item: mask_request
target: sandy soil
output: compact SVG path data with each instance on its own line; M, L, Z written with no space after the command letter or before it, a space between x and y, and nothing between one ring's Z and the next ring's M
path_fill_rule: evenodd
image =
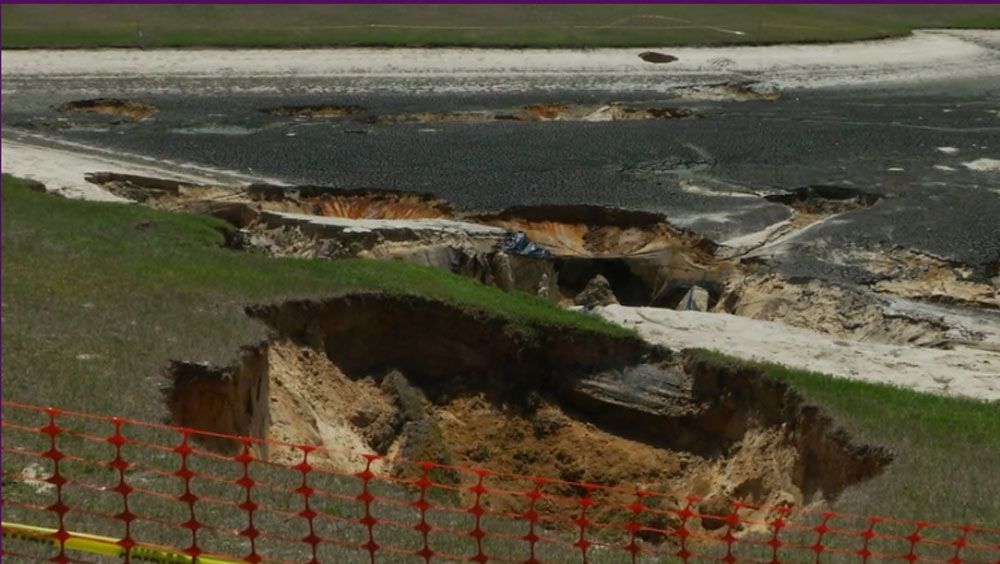
M609 320L635 329L648 341L677 349L690 348L706 348L747 359L771 362L846 378L902 386L920 391L972 397L989 400L1000 400L1000 353L956 346L953 350L900 346L843 340L827 335L774 322L757 320L720 313L683 312L656 308L639 308L614 305L596 309L597 314Z
M85 180L86 174L96 172L112 172L168 179L203 184L243 184L263 181L281 184L273 179L267 180L232 172L209 169L199 165L169 162L136 155L124 155L75 143L61 142L59 147L34 144L30 136L23 135L17 140L6 137L2 138L2 169L3 173L43 182L48 190L67 197L99 201L128 202L128 200L112 194Z
M891 81L909 81L955 77L979 77L1000 69L1000 60L995 49L1000 43L1000 31L923 30L901 39L822 45L785 45L754 47L682 48L657 49L679 58L668 66L647 63L637 55L642 49L543 50L456 49L388 49L366 48L297 50L42 50L4 51L2 76L129 77L181 76L200 77L317 77L340 76L378 77L481 76L485 75L542 76L549 74L650 75L661 77L664 88L691 81L692 76L714 76L772 81L781 88L841 86Z

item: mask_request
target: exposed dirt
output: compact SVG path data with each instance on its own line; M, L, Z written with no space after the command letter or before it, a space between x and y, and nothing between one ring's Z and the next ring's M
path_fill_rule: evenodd
M600 275L608 280L618 301L627 305L650 304L674 307L693 284L702 285L717 299L722 283L731 273L736 264L715 258L716 243L686 231L672 226L663 215L651 213L581 205L577 206L525 207L511 208L498 213L469 216L475 221L524 233L532 241L554 254L560 287L569 298L582 291L593 278Z
M830 284L817 279L791 280L772 274L762 273L733 278L726 286L724 294L715 307L716 310L756 319L776 321L850 339L898 344L926 345L941 342L950 327L927 320L889 315L883 305L869 297L861 289Z
M514 207L496 213L472 215L468 218L489 225L499 226L523 232L533 241L544 246L559 256L614 256L637 255L658 251L665 248L688 247L703 262L710 261L716 247L713 242L673 226L661 214L585 205L569 206L548 206Z
M697 118L701 116L693 110L661 106L653 107L631 105L617 102L591 105L563 103L526 105L516 109L502 110L484 110L445 112L420 112L378 116L371 118L371 122L382 124L468 122L480 123L498 121L623 121Z
M341 190L315 186L299 186L291 187L262 184L253 184L244 188L200 185L133 175L109 173L93 173L86 177L87 181L98 185L113 194L153 205L162 209L192 211L204 213L221 214L227 219L235 217L256 218L257 213L264 210L353 219L421 219L450 217L453 213L448 203L429 194L387 190L371 190L367 189ZM234 213L237 206L247 208L240 214ZM240 228L244 226L245 220L233 223Z
M505 289L514 289L562 300L571 300L599 274L609 280L616 298L625 305L675 305L693 284L704 286L716 300L734 262L714 259L715 244L690 232L675 228L662 215L589 206L521 207L488 214L456 213L448 203L427 194L379 190L339 190L310 186L287 187L257 184L241 189L194 185L135 176L98 173L87 178L114 194L169 210L204 213L225 219L241 229L230 242L237 248L258 250L272 255L317 258L352 256L408 260L462 274ZM283 216L288 213L351 220L390 220L382 224L324 224ZM399 220L439 220L447 222L390 223Z
M389 190L338 190L314 186L253 185L243 188L200 186L138 176L98 173L87 177L112 193L162 208L215 215L241 228L230 235L230 246L272 255L311 258L359 257L409 261L468 276L490 285L539 295L570 304L599 276L608 282L614 301L629 306L675 307L695 285L708 292L708 308L757 319L779 321L841 337L897 344L931 345L952 342L943 335L975 341L976 336L925 316L914 316L891 309L880 296L998 308L998 284L967 268L932 257L898 249L851 250L838 260L871 273L870 289L834 285L818 279L792 280L767 271L767 253L792 239L814 221L877 204L881 196L853 188L833 186L809 186L764 197L794 208L797 214L767 239L748 245L749 251L736 251L674 226L663 215L586 205L518 207L491 213L461 212L432 195Z
M300 186L292 188L268 185L252 185L247 188L247 196L264 209L276 211L288 211L328 217L337 217L353 219L423 219L452 217L451 205L429 194L399 191L359 189L355 190L332 190L324 187Z
M77 112L85 112L120 116L136 120L149 117L156 113L157 109L153 106L139 101L111 98L91 99L68 102L57 107L57 111L64 113Z
M331 118L339 118L362 113L366 111L364 107L353 105L301 105L297 106L282 106L262 109L261 111L271 115L284 117Z
M384 454L386 450L380 442L384 439L374 431L378 427L391 427L390 421L394 417L395 405L372 379L348 379L323 353L287 340L271 342L269 350L270 411L272 423L268 430L269 439L292 444L307 444L324 446L328 449L321 458L327 464L342 471L360 471L365 465L363 454L378 451ZM301 451L279 447L271 455L271 460L292 464L300 461ZM399 429L388 428L382 432L397 434Z
M868 270L881 278L870 285L877 292L906 298L936 302L964 304L996 309L1000 307L1000 288L985 279L977 279L972 269L925 254L903 249L890 249L881 251L862 251L855 253L855 258L863 263Z
M780 194L773 194L765 196L766 200L787 205L797 212L792 222L792 228L802 228L816 222L824 217L856 209L872 207L881 199L881 195L853 188L831 185L812 185L799 188Z
M173 384L167 394L174 422L213 432L242 431L295 443L318 443L332 450L310 460L344 471L357 471L359 454L373 451L389 455L381 470L411 476L416 468L404 460L425 460L488 467L495 471L553 476L573 483L592 482L631 487L637 485L667 494L691 493L763 503L799 505L835 499L845 487L876 474L892 457L880 449L859 445L781 383L769 380L753 370L716 364L693 354L675 355L635 338L614 338L562 329L525 334L513 330L501 320L478 316L429 300L362 294L318 302L297 302L252 308L248 313L268 324L277 334L267 347L245 351L241 364L225 370L175 364L169 374ZM490 508L523 512L526 498L491 496ZM471 487L476 476L458 472L437 477ZM494 487L514 486L519 478L500 475L490 478ZM578 507L554 505L549 511L574 517ZM291 462L293 455L278 448L267 457ZM575 485L555 486L557 495L576 496ZM209 442L209 446L231 453L235 445ZM241 421L268 422L267 428ZM238 424L227 414L241 414ZM598 511L594 519L612 518Z
M268 406L269 397L268 358L268 348L266 344L243 348L236 364L228 367L211 367L203 364L180 361L172 363L168 370L170 386L164 389L165 400L172 422L177 425L227 435L265 437L271 424ZM225 452L232 452L240 449L240 444L231 440L212 437L199 437L209 447ZM262 456L268 456L267 450L257 453Z

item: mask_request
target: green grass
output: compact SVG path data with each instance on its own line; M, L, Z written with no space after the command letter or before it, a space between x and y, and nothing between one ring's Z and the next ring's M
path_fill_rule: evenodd
M3 9L3 48L140 46L144 47L249 46L304 47L363 45L393 46L572 47L705 45L840 41L905 35L915 28L1000 28L1000 7L975 5L962 6L710 5L585 5L377 6L285 6L165 5L161 6L9 5Z
M21 181L3 176L3 399L148 420L162 420L166 415L159 389L162 371L170 358L229 363L240 345L264 338L264 327L243 315L245 305L294 298L323 297L350 291L374 291L436 298L484 315L502 317L527 337L540 330L580 330L623 336L631 333L593 317L572 313L529 295L504 293L460 277L404 263L349 260L276 259L228 250L221 246L226 225L210 218L162 212L137 205L104 204L66 200L29 190ZM890 447L897 457L882 475L848 490L833 506L839 511L948 522L970 522L999 526L1000 410L999 404L943 397L760 364L767 376L785 381L831 415L860 441ZM138 448L125 456L167 473L163 476L137 468L134 478L147 489L177 493L177 481L168 474L177 467L176 454L150 454ZM317 500L332 513L352 520L361 515L353 496L361 488L357 478L325 476L321 486L342 495ZM4 499L39 497L22 481L6 479L6 472L20 472L31 459L4 452ZM113 513L121 507L116 494L73 490L70 504ZM64 469L75 478L112 487L116 476L112 470L69 460ZM176 503L138 495L133 508L177 521L187 519ZM72 511L70 526L99 534L118 535L121 524ZM202 519L233 530L244 526L238 513L205 503L199 514ZM108 461L110 445L64 436L62 444L74 453ZM261 514L257 526L301 537L303 523L272 514ZM241 555L243 540L208 531L202 536L205 548ZM326 523L323 535L363 543L365 530L356 523ZM5 517L44 526L53 524L50 514L4 505ZM281 484L298 484L298 473L284 468L256 468L254 478ZM298 497L263 490L257 500L289 512L301 509ZM436 524L456 530L470 530L469 516L439 510L431 517ZM4 432L4 444L40 450L47 448L38 435ZM198 492L239 501L240 488L199 481ZM418 521L413 508L405 505L380 508L381 515L406 523ZM233 465L198 459L196 466L209 475L233 475ZM443 538L437 548L474 555L468 538ZM492 554L520 554L524 544L492 539ZM187 546L183 531L156 530L161 543ZM301 558L301 545L273 543L267 549L290 558ZM413 494L390 484L378 484L380 495L409 500ZM491 529L515 536L524 534L524 523L496 522ZM545 558L551 561L576 561L574 553L550 549ZM413 531L386 528L385 539L415 539ZM146 440L170 446L177 437L150 432ZM77 428L104 437L110 429L96 425ZM702 352L715 362L738 362L716 353ZM619 555L608 552L594 561L620 562ZM327 554L326 560L348 561L346 554ZM903 525L895 532L912 533Z
M455 275L407 263L354 260L327 261L271 258L222 248L225 223L211 218L163 212L144 207L71 201L28 190L14 178L3 177L3 398L148 419L163 415L155 380L169 358L203 360L218 364L230 363L239 346L264 338L264 327L242 313L247 305L297 298L323 297L350 291L373 291L429 297L509 321L512 329L528 336L539 327L558 327L623 336L631 333L595 317L568 312L547 301L525 294L508 294ZM101 394L88 393L97 384L106 390Z

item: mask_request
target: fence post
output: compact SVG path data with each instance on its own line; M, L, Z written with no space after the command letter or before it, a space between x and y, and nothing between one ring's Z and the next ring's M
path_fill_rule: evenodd
M131 550L136 543L131 534L131 525L136 517L131 511L129 505L129 495L133 492L133 488L126 483L126 472L131 465L122 458L122 447L127 442L122 432L124 421L116 416L112 420L115 430L113 435L107 438L108 443L112 444L116 450L114 459L108 462L108 466L118 472L119 482L112 490L122 496L123 510L114 516L115 518L122 521L125 529L123 537L116 542L125 550L124 559L126 563L131 562Z
M314 520L318 514L311 507L310 499L314 492L314 489L308 485L308 476L312 469L312 467L308 461L309 454L314 451L316 447L305 445L297 447L303 452L302 461L293 467L302 474L302 480L301 485L294 491L303 496L303 510L299 512L299 516L307 520L308 524L309 532L308 536L303 537L302 541L310 546L312 556L308 564L318 564L317 552L317 548L322 539L315 533L315 525Z
M178 430L182 435L182 443L173 449L181 458L181 463L179 469L175 471L174 475L182 479L184 483L184 493L178 496L178 500L187 505L189 512L189 520L181 524L182 528L188 529L191 533L191 545L182 551L194 560L203 553L197 543L197 532L203 525L196 519L195 505L199 498L191 490L191 480L194 474L188 466L188 459L193 450L189 443L192 430L187 428L182 428Z
M70 560L65 551L65 545L70 535L65 526L65 517L70 508L63 502L63 488L67 481L60 471L60 461L66 456L58 449L58 438L63 429L58 426L56 420L61 411L52 407L44 409L49 419L48 424L40 429L41 433L48 435L50 440L50 448L41 455L53 461L53 471L51 476L45 480L56 488L56 502L46 508L57 515L58 527L52 536L58 541L59 554L50 560L59 563L65 563Z

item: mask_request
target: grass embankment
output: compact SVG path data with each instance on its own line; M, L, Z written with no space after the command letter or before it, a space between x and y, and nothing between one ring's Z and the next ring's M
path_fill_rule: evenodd
M31 191L19 180L3 177L3 398L147 420L160 420L166 415L159 391L160 376L169 359L183 358L226 364L241 345L263 337L263 327L242 313L247 304L362 290L431 296L484 314L504 317L519 331L578 329L624 336L628 332L589 316L574 314L528 295L506 294L456 276L408 264L352 260L333 261L268 258L221 248L223 224L210 218L162 212L144 207L70 201ZM1000 405L934 396L889 387L836 379L770 365L760 365L772 377L785 380L833 416L861 441L891 447L897 458L881 476L849 490L834 506L841 511L940 521L999 524ZM138 471L134 478L152 491L176 491L176 456L165 454L145 462L163 469L164 476ZM115 493L77 492L68 503L113 513L121 506ZM178 521L187 519L176 503L137 496L134 509ZM70 526L100 534L120 534L120 523L71 512ZM232 509L205 504L198 512L203 519L236 530L246 525ZM244 539L208 532L202 537L208 548L232 554L245 551ZM366 531L355 522L330 523L323 535L364 543ZM70 474L112 488L117 476L111 469L78 465ZM351 520L360 517L359 505L348 499L324 502L323 509ZM108 444L66 443L73 453L107 461ZM261 514L261 525L297 536L303 524ZM262 491L259 501L297 512L298 497ZM51 515L5 506L5 513L34 524L52 525ZM469 516L441 513L434 522L455 530L470 530ZM199 483L198 492L240 500L240 490L205 483ZM158 542L182 547L189 542L182 529L165 529ZM39 496L20 481L5 482L5 496ZM444 539L438 549L470 553L469 538ZM4 470L19 473L32 458L4 455ZM356 492L358 483L330 478L327 491ZM390 514L402 523L415 522L414 508L403 505ZM495 525L513 535L523 535L523 522ZM271 481L297 483L297 473L275 473ZM5 433L5 446L19 437L32 444L42 437ZM291 545L288 558L301 557L301 546ZM399 540L403 532L387 529L384 534ZM735 362L714 353L706 353L718 362ZM573 561L572 549L565 558L555 555L550 560ZM15 446L45 450L45 444ZM210 460L201 466L213 473ZM514 541L509 550L524 548Z
M430 297L510 321L512 330L529 333L540 327L569 328L626 336L625 330L598 319L568 312L549 302L524 294L507 294L465 278L407 263L354 260L328 261L269 258L222 248L224 223L212 218L160 212L149 208L66 200L31 191L14 178L3 176L3 398L144 419L156 419L164 415L155 379L170 359L204 360L221 365L230 362L240 346L264 337L264 327L243 314L244 306L296 298L322 297L349 291L374 291Z
M386 46L565 47L649 46L753 44L858 40L906 35L916 28L1000 28L1000 8L993 6L886 6L782 5L738 6L727 5L501 6L228 6L224 5L116 6L50 6L12 5L3 7L3 47L188 47L211 46L242 47L309 47L363 45Z

